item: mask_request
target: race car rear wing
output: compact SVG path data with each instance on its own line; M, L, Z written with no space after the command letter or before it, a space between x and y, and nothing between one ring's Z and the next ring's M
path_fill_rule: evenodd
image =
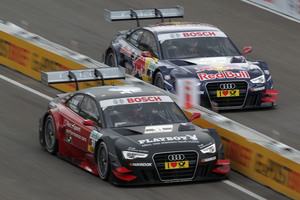
M75 82L76 84L76 90L78 90L78 82L100 80L102 81L102 85L105 85L104 80L123 79L125 79L125 71L122 71L123 68L115 67L108 67L106 68L98 68L84 69L74 70L54 71L46 72L42 71L41 73L41 77L42 83L47 84L67 83L71 82Z
M176 6L175 8L165 8L159 9L155 8L151 9L133 10L133 9L128 10L116 11L112 11L105 9L104 12L104 16L106 20L110 22L112 21L133 20L137 20L137 26L140 26L139 21L141 19L156 19L160 18L162 22L164 22L164 18L183 18L184 12L184 8L180 6Z

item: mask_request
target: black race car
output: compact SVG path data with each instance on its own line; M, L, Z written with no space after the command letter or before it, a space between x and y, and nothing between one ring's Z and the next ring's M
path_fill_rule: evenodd
M203 129L194 125L190 121L201 116L199 113L194 113L190 120L172 99L161 89L143 83L139 85L101 86L79 90L73 93L60 94L50 102L47 110L40 120L39 127L39 135L41 146L52 154L58 154L77 165L94 174L99 174L100 179L107 180L114 184L133 185L208 180L226 178L230 170L229 160L224 159L224 152L219 134L213 129ZM49 72L42 72L42 81L48 83L64 83L74 81L99 80L110 78L123 78L112 68L91 69Z
M113 11L105 10L105 17L108 21L127 20L137 20L138 26L130 30L122 31L113 38L109 46L103 56L103 61L110 66L120 66L125 68L128 74L132 75L175 94L179 91L178 86L181 86L180 80L192 79L196 82L190 85L196 88L194 93L198 99L195 103L208 108L216 109L240 109L249 108L272 107L276 105L278 91L273 89L273 82L268 65L263 61L252 62L246 59L243 55L252 51L252 47L245 47L242 54L224 32L211 24L203 23L177 22L163 22L163 18L183 17L183 8L179 6L175 8L135 10ZM139 26L139 19L162 19L162 22L152 25Z

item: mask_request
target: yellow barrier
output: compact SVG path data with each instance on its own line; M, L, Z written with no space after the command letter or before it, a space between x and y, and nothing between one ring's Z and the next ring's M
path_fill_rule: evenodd
M215 128L220 134L225 151L225 156L231 160L231 168L280 192L292 198L300 199L300 165L286 158L281 156L266 148L255 143L249 141L237 134L225 129L202 118L201 118L194 121L195 124L203 128ZM88 68L87 67L46 50L4 32L0 30L0 63L17 70L40 81L40 71L51 71ZM58 84L54 86L65 92L75 91L75 84ZM82 88L94 86L101 84L98 82L88 82L86 83L80 83L79 87ZM189 116L192 116L188 110L184 112ZM122 82L114 81L118 84L126 84Z
M15 69L25 74L38 80L41 80L41 71L54 71L76 69L82 69L87 67L76 62L70 60L51 52L41 48L28 42L6 33L0 30L0 63ZM65 84L57 84L53 86L58 89L65 92L73 92L75 89L75 83L69 83ZM100 81L98 82L93 81L89 82L84 82L79 83L79 89L101 85ZM106 81L107 85L112 81ZM117 81L117 84L123 84Z
M231 168L255 180L268 186L273 189L294 199L300 199L300 164L286 158L256 143L248 141L244 137L218 126L202 118L193 121L193 123L203 128L215 128L221 137L222 143L224 147L226 158L230 159L231 163ZM187 115L191 116L190 112L185 111Z

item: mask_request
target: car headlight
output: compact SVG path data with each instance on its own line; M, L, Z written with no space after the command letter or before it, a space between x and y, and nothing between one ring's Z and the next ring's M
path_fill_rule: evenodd
M263 75L260 76L250 80L252 83L256 84L261 83L265 83L265 76Z
M215 144L213 144L200 150L203 154L210 153L215 153L216 152L216 148Z
M128 151L122 151L123 157L126 159L133 160L131 159L141 158L145 158L149 155L148 154L136 152Z

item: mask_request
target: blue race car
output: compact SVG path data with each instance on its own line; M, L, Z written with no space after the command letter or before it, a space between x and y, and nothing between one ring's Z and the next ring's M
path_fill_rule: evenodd
M221 110L230 109L238 109L268 107L274 107L278 98L278 91L273 89L273 81L267 64L263 61L252 62L246 59L243 55L252 51L252 47L245 47L242 54L229 38L219 29L212 25L204 23L176 22L163 22L164 18L168 18L183 17L184 11L182 7L178 6L174 8L113 11L105 10L105 17L107 21L130 20L137 20L137 27L130 30L122 31L112 39L111 43L103 55L103 61L110 66L120 66L125 68L127 73L166 90L172 93L176 94L178 84L178 80L189 79L197 80L195 86L200 96L198 103L202 106L212 109L217 109ZM140 26L139 20L144 19L157 19L162 19L161 23L152 25Z

